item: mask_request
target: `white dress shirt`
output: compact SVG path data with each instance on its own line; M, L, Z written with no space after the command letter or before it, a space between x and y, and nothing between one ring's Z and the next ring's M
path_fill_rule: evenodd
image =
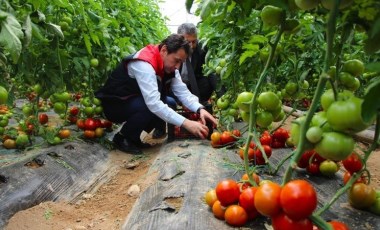
M128 62L128 73L130 77L136 79L140 89L145 102L149 110L156 115L166 122L170 123L177 126L181 126L186 118L176 112L167 105L160 100L160 93L158 90L157 79L154 68L148 63L144 61L137 61ZM185 106L190 110L194 112L200 107L203 106L199 103L199 99L189 91L185 83L182 82L180 74L178 70L175 70L175 76L171 82L171 88L174 94L182 103Z

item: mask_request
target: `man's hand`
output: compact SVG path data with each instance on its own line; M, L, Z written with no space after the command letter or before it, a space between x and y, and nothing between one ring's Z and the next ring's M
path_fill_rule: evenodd
M208 121L212 123L213 125L213 127L217 127L218 122L208 111L204 109L200 109L199 113L200 115L200 117L202 124L206 125L206 121Z
M202 139L206 139L208 135L209 131L208 127L205 125L197 121L194 121L187 119L183 122L182 127L183 127L195 136L199 137Z

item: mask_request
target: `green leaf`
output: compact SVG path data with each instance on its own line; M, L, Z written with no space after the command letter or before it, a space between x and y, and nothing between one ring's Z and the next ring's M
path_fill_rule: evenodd
M32 36L32 30L31 19L29 15L28 15L25 20L24 24L23 25L24 35L25 33L24 42L24 46L26 47L30 44Z
M248 50L246 51L240 56L239 61L239 65L241 65L246 59L254 56L257 52L256 50L256 52L252 50Z
M366 64L365 69L369 72L380 72L380 62L372 62L374 63L370 63Z
M83 37L87 51L92 57L92 47L91 43L90 38L87 34L83 34Z
M372 119L376 116L380 109L380 101L378 95L379 90L380 92L380 80L377 81L372 83L367 89L363 99L364 99L362 106L362 115L363 121L368 123L374 120Z
M64 39L64 36L62 31L59 25L58 25L51 23L46 23L45 25L48 31L49 31L55 35L57 35L59 38Z
M23 39L24 34L23 34L21 26L15 17L12 15L2 11L0 11L0 16L2 16L7 15L6 19L2 21L1 22L0 26L1 30L0 35L0 47L2 47L9 52L12 58L13 63L17 63L21 53L22 47L21 39Z
M364 49L367 54L372 54L379 50L380 48L380 43L378 42L380 39L380 18L378 18L372 25L371 29L368 32L368 39L366 40L365 41Z
M186 0L185 4L187 12L190 13L191 8L193 4L193 1L195 0Z
M213 8L215 4L214 0L205 0L202 4L200 12L200 16L202 20L204 20L209 16L210 16L212 9Z

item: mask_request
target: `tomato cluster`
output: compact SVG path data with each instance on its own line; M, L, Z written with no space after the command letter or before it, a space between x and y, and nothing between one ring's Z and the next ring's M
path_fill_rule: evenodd
M271 218L274 230L285 229L311 229L316 228L308 217L313 213L317 206L317 194L313 186L308 182L304 180L293 180L289 182L282 187L278 184L274 182L266 180L259 182L259 177L255 174L254 181L259 186L252 186L247 181L247 175L243 176L240 182L230 179L226 179L219 182L216 187L205 194L205 201L210 206L215 217L222 220L225 220L228 225L239 227L244 225L249 221L261 216L265 216Z
M112 122L109 121L104 119L92 118L91 118L84 119L78 119L76 123L77 127L85 132L83 134L85 138L89 139L98 138L104 136L104 131L107 130L112 130Z
M240 131L237 129L233 129L235 130L229 131L227 130L222 132L216 131L213 132L210 137L212 147L216 148L225 146L230 145L236 142L241 135Z

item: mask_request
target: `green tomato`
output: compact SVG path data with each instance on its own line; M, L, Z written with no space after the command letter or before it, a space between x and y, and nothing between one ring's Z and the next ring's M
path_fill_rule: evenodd
M250 114L251 113L241 110L240 111L240 115L243 121L248 123L249 122Z
M357 97L353 96L347 100L336 101L331 104L327 111L326 115L328 122L334 130L338 131L347 132L358 132L363 130L369 127L369 126L373 122L367 123L364 122L361 115L362 110L361 107L364 100Z
M321 0L321 3L323 7L329 10L331 10L333 8L335 1L336 0ZM343 9L347 7L353 3L353 0L341 0L339 5L339 9Z
M263 128L267 128L273 121L273 116L270 112L264 111L257 113L256 122L256 124L261 127Z
M319 1L313 0L295 0L295 4L298 5L296 6L303 10L309 10L313 9L317 7L319 3Z
M63 114L66 110L66 105L64 103L60 102L55 102L57 103L54 103L53 107L54 111L58 114Z
M286 93L290 95L294 95L297 92L298 88L298 84L294 82L288 82L285 86Z
M0 104L5 104L7 102L8 98L8 93L6 89L4 87L0 86Z
M233 116L231 117L236 117L238 115L238 111L236 109L232 108L231 107L228 111L228 115Z
M221 97L221 99L220 97L217 101L217 107L222 110L227 109L230 103L229 99L225 99Z
M225 60L224 58L220 60L219 65L219 66L224 67L226 64L226 58Z
M287 19L286 18L285 23L284 29L286 33L290 33L291 34L295 33L299 31L301 27L299 21L295 19Z
M90 63L91 67L95 67L93 68L98 67L99 63L99 60L96 58L92 58L90 61Z
M0 135L3 135L5 131L5 128L4 127L0 127Z
M265 24L269 26L276 26L281 24L281 23L285 18L285 13L281 8L270 5L266 5L262 10L260 15L263 22Z
M31 115L32 115L33 111L32 107L28 105L24 105L22 108L22 113L27 117Z
M277 95L273 92L269 91L261 93L258 97L258 101L257 99L259 105L262 109L270 111L274 111L277 109L280 102L280 100Z
M300 83L300 88L305 90L309 89L309 85L310 86L308 81L306 80L304 80L304 81Z
M94 115L94 111L95 112L93 107L91 106L87 106L89 107L85 107L83 111L86 115L88 117L92 117Z
M327 120L326 113L325 111L321 111L313 115L311 122L311 126L316 126L322 128L322 131L327 132L333 131L330 125Z
M354 87L355 85L355 80L354 76L347 72L341 72L339 75L339 80L342 85L348 88Z
M314 144L319 142L321 140L323 133L323 129L318 126L312 126L307 130L306 135L307 140Z
M335 174L339 169L338 164L331 160L325 160L319 165L319 169L322 175L330 177L335 175Z
M8 125L9 121L9 119L8 118L4 116L4 118L3 116L0 120L0 127L4 127Z
M19 148L23 148L29 143L29 139L27 135L25 134L19 134L16 139L15 142L16 142L16 146Z
M222 71L223 67L219 66L217 66L215 70L216 74L220 75L221 71Z
M42 86L39 84L35 84L32 88L34 92L38 95L41 95L43 91Z
M352 152L354 148L355 144L355 142L351 136L342 133L336 132L324 132L322 136L322 140L315 145L315 149L318 154L327 159L338 161L346 159Z
M347 72L353 75L354 76L358 76L363 74L365 69L364 63L361 61L357 59L353 59L345 62L343 66L343 71Z
M379 216L380 216L380 197L377 197L375 202L370 206L368 210L373 213Z
M236 102L240 110L247 112L250 112L250 103L252 99L254 96L254 94L250 92L243 92L239 94L236 100Z

